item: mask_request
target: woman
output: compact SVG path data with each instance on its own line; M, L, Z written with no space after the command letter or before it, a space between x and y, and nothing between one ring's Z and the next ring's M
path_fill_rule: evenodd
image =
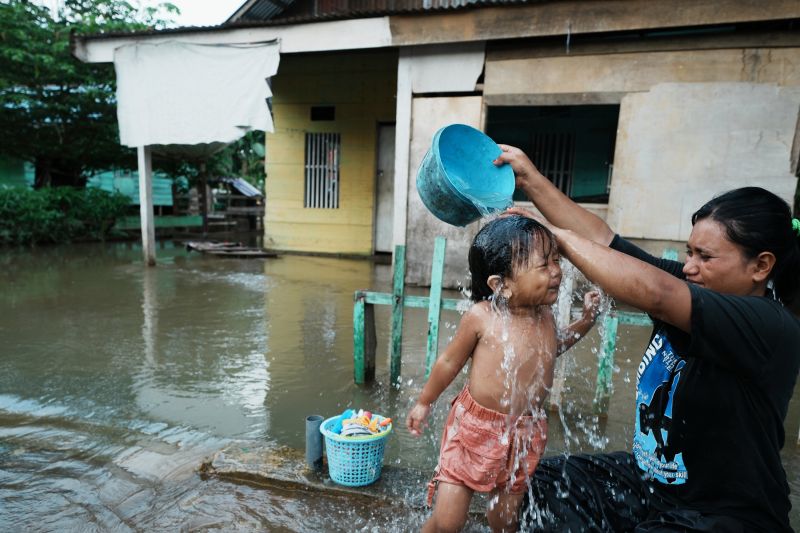
M577 205L551 184L519 149L500 144L503 152L494 164L511 164L518 184L551 225L561 253L617 301L642 309L654 319L654 331L637 372L636 414L632 452L548 458L541 463L533 481L533 500L523 511L523 530L552 531L658 531L771 532L790 531L788 485L779 452L784 443L784 421L800 365L800 323L784 306L796 296L800 271L800 222L792 218L788 205L776 195L755 186L734 190L711 200L693 215L685 264L654 257L616 235L603 220Z

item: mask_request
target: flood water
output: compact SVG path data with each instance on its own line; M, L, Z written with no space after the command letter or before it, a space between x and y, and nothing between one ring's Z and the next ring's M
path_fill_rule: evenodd
M180 243L164 242L159 244L157 268L144 268L139 247L129 243L87 244L0 252L0 531L165 531L188 530L251 531L417 531L426 515L422 510L356 505L346 498L293 489L255 487L200 477L196 470L204 458L232 443L268 443L304 449L304 418L310 414L334 415L349 407L365 407L402 422L423 383L427 311L406 309L403 343L402 387L393 390L388 384L389 308L377 306L378 356L376 383L366 387L353 385L352 332L353 292L358 289L391 291L391 267L366 261L291 255L269 259L219 259L185 251ZM548 453L628 449L632 431L635 370L650 329L621 325L609 418L601 421L591 415L599 337L596 330L567 356L568 377L563 399L565 416L552 415ZM462 375L437 404L431 427L422 439L413 439L399 423L388 441L385 462L403 467L430 470L435 466L441 429L448 404L464 380ZM800 448L796 445L800 415L800 394L796 393L787 418L784 463L793 493L792 527L800 530ZM460 317L446 310L442 315L440 349L444 347ZM483 526L471 522L470 529L480 531Z

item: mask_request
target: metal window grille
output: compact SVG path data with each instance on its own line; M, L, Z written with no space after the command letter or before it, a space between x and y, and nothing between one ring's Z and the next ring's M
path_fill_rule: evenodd
M553 132L549 133L537 133L532 136L533 160L542 174L546 176L564 193L569 196L571 191L575 154L575 137L573 133L565 132Z
M305 140L305 185L304 208L339 208L339 175L340 153L340 133L306 133Z

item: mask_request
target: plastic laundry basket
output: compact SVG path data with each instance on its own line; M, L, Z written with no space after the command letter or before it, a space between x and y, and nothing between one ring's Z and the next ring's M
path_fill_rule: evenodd
M339 417L337 416L326 419L319 428L324 437L330 478L336 483L347 486L361 486L368 485L374 482L380 477L383 461L385 442L392 429L391 423L380 434L360 437L344 437L329 430Z

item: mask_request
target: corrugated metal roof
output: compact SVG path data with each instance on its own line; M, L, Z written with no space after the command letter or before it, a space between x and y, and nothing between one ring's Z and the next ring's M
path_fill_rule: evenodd
M248 182L241 178L235 177L221 177L220 181L228 183L238 190L242 195L252 198L258 198L262 197L262 193L255 187Z
M293 23L307 21L354 18L368 16L380 16L396 14L423 13L432 11L453 10L466 8L539 2L542 0L308 0L304 1L286 0L252 0L244 5L226 21L226 25L258 22Z

